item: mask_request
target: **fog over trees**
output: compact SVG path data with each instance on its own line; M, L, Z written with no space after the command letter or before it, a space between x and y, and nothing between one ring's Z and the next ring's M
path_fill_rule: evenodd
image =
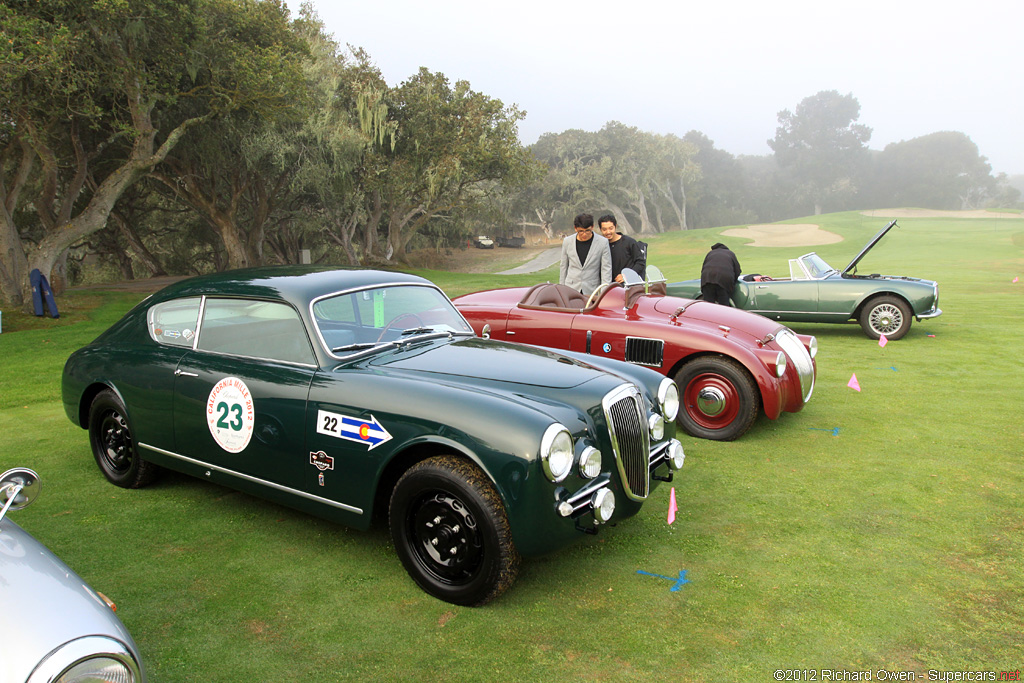
M0 7L0 300L18 306L29 300L28 273L37 267L58 287L79 279L86 256L96 256L120 278L196 273L261 264L295 263L306 249L314 262L359 265L406 263L415 250L461 247L470 235L558 235L579 211L615 214L624 232L639 234L785 219L827 211L912 206L942 209L1020 206L1020 189L1002 174L998 178L967 134L944 130L870 150L871 122L859 122L860 105L853 93L818 92L780 113L769 156L733 156L696 129L679 138L609 121L599 131L569 130L547 133L531 146L520 145L517 128L525 113L444 74L422 69L394 87L385 83L370 54L335 43L308 5L295 17L277 0L9 0Z

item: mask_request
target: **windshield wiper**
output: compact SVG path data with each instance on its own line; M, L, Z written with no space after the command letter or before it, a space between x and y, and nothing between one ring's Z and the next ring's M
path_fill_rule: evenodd
M372 343L356 343L345 345L331 349L332 353L336 353L346 351L350 351L368 349L378 346L378 343L374 342ZM384 342L380 344L382 345L390 344L390 342Z
M403 330L400 334L402 337L411 335L431 333L435 331L432 327L420 327L418 328L411 328Z

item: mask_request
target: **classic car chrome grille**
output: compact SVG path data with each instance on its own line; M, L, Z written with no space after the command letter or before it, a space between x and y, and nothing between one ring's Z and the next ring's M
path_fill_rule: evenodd
M630 337L626 336L626 341L625 360L636 364L654 367L661 367L663 362L664 340L658 339Z
M813 391L814 385L814 368L812 360L808 352L795 333L787 328L781 330L775 335L775 339L797 371L800 380L803 402L808 401Z
M649 494L650 484L649 465L650 447L643 400L635 386L624 384L606 395L602 402L607 421L614 454L620 476L627 496L635 500L645 499Z

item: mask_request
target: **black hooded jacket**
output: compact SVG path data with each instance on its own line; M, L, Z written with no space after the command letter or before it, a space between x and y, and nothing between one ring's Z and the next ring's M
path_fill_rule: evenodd
M735 254L725 245L721 243L715 243L707 255L703 263L701 275L701 286L708 283L717 284L730 293L734 290L737 279L741 273L741 267Z

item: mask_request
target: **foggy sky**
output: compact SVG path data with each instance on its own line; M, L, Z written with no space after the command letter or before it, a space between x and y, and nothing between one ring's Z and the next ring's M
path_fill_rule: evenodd
M1024 2L987 0L949 4L902 0L847 2L812 0L629 1L525 0L503 3L480 0L390 0L350 3L337 0L314 0L314 7L338 42L366 48L390 85L396 85L424 66L453 80L468 80L474 89L528 112L519 127L522 143L531 145L541 134L575 128L596 131L611 119L653 133L682 135L696 128L732 155L772 153L766 141L774 136L779 112L824 89L854 94L862 106L859 122L872 128L870 149L949 129L967 134L992 164L993 173L1024 174Z

